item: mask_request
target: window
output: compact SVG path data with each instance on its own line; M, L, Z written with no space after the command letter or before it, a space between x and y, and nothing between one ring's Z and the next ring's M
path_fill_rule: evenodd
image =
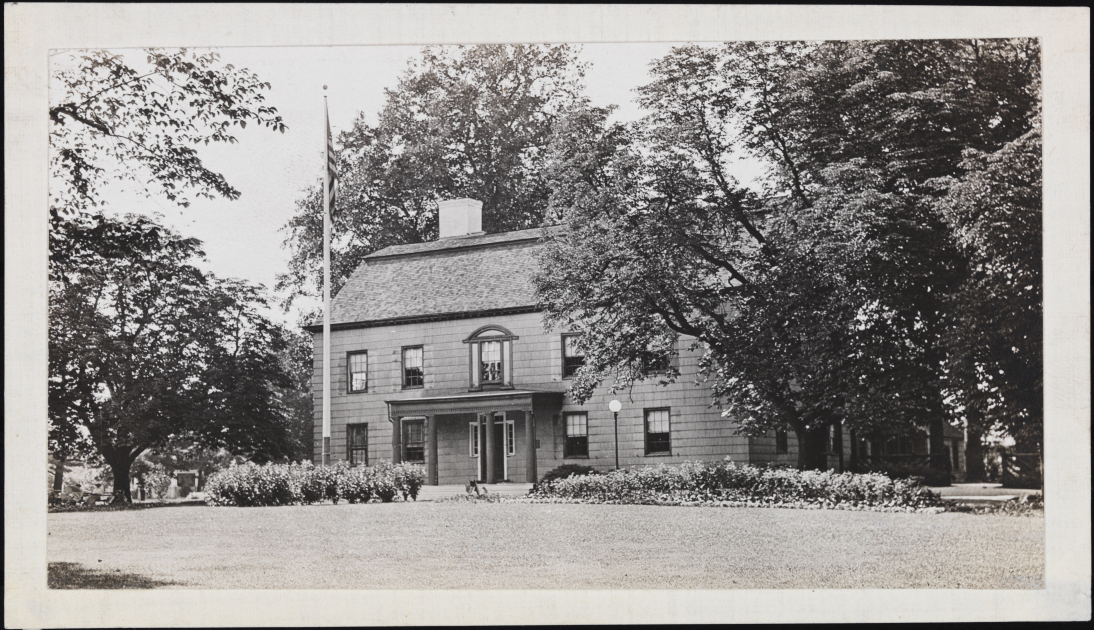
M670 413L668 409L645 410L645 451L647 455L656 454L671 454L670 431Z
M420 346L412 347L403 348L402 353L403 377L403 388L419 388L424 386L423 348Z
M501 342L493 341L481 342L481 351L480 374L482 383L496 383L500 384L502 380L502 346Z
M778 429L775 436L776 442L776 453L788 453L788 432L784 429Z
M564 448L564 457L588 457L588 438L587 413L565 413L566 433Z
M506 453L509 456L515 456L515 423L512 421L505 421L505 431Z
M419 419L415 420L402 420L403 434L403 461L408 462L417 462L421 463L425 461L425 449L424 420Z
M563 374L564 378L572 377L580 367L584 365L585 361L584 352L576 347L576 342L579 335L566 334L562 336Z
M677 343L674 338L670 351L670 354L666 355L655 353L655 349L652 343L647 349L650 353L647 368L647 374L666 373L671 369L678 367L678 355L676 349Z
M367 351L359 351L347 353L348 385L350 393L366 392L368 383L367 373L368 361Z
M363 424L351 424L347 426L348 457L350 466L364 465L368 466L368 426L366 422Z
M490 388L512 387L512 341L518 338L507 330L498 326L490 325L480 328L463 342L469 344L470 387L474 391Z
M479 424L476 422L469 424L469 456L476 459L479 455Z

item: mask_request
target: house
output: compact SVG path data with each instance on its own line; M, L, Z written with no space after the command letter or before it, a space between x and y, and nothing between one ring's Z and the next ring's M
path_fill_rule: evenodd
M465 484L470 480L532 482L560 464L578 464L605 469L687 461L732 459L744 463L796 463L795 435L777 431L758 439L735 434L735 424L710 405L710 390L695 383L700 352L689 350L690 339L681 337L676 360L681 377L665 387L652 379L612 396L604 387L582 406L566 398L569 378L582 362L567 331L546 331L531 282L544 232L558 232L559 227L486 234L481 231L481 201L459 199L439 203L440 238L433 242L388 247L366 257L331 304L331 458L355 465L387 460L425 463L428 484ZM322 444L322 325L307 327L313 333L316 461ZM831 467L841 466L850 448L850 436L833 431ZM623 403L617 419L607 406L614 398Z

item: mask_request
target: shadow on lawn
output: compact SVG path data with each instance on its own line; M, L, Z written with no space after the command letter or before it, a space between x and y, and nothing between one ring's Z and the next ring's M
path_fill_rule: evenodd
M149 589L167 586L178 585L178 582L156 580L137 574L123 573L119 570L111 572L89 569L77 563L65 562L53 562L48 564L47 573L47 584L49 589Z

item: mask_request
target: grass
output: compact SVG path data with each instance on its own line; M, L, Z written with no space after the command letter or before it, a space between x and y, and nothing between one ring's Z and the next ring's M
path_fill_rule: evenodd
M70 563L107 572L145 576L149 587L186 588L360 589L667 588L949 588L1024 589L1044 587L1044 519L956 513L919 514L780 509L443 502L354 505L328 505L257 508L196 507L191 509L49 514L47 556L49 563Z

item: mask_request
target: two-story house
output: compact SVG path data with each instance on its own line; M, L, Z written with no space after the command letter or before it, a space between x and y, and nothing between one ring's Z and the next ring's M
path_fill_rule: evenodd
M331 457L359 465L382 460L423 462L427 468L427 484L464 484L469 480L531 482L558 465L573 463L605 469L622 466L731 458L742 463L796 462L794 435L775 431L760 439L736 435L733 421L712 407L709 388L695 383L700 353L689 349L690 338L678 342L678 380L666 386L651 379L613 396L604 388L582 406L567 399L568 379L583 362L566 331L545 330L531 283L544 228L485 235L481 230L481 202L463 199L440 203L440 238L433 242L388 247L367 256L331 304ZM315 344L316 456L322 439L322 326L311 326ZM834 432L832 446L850 447L849 437ZM622 404L617 421L607 404L615 398Z

